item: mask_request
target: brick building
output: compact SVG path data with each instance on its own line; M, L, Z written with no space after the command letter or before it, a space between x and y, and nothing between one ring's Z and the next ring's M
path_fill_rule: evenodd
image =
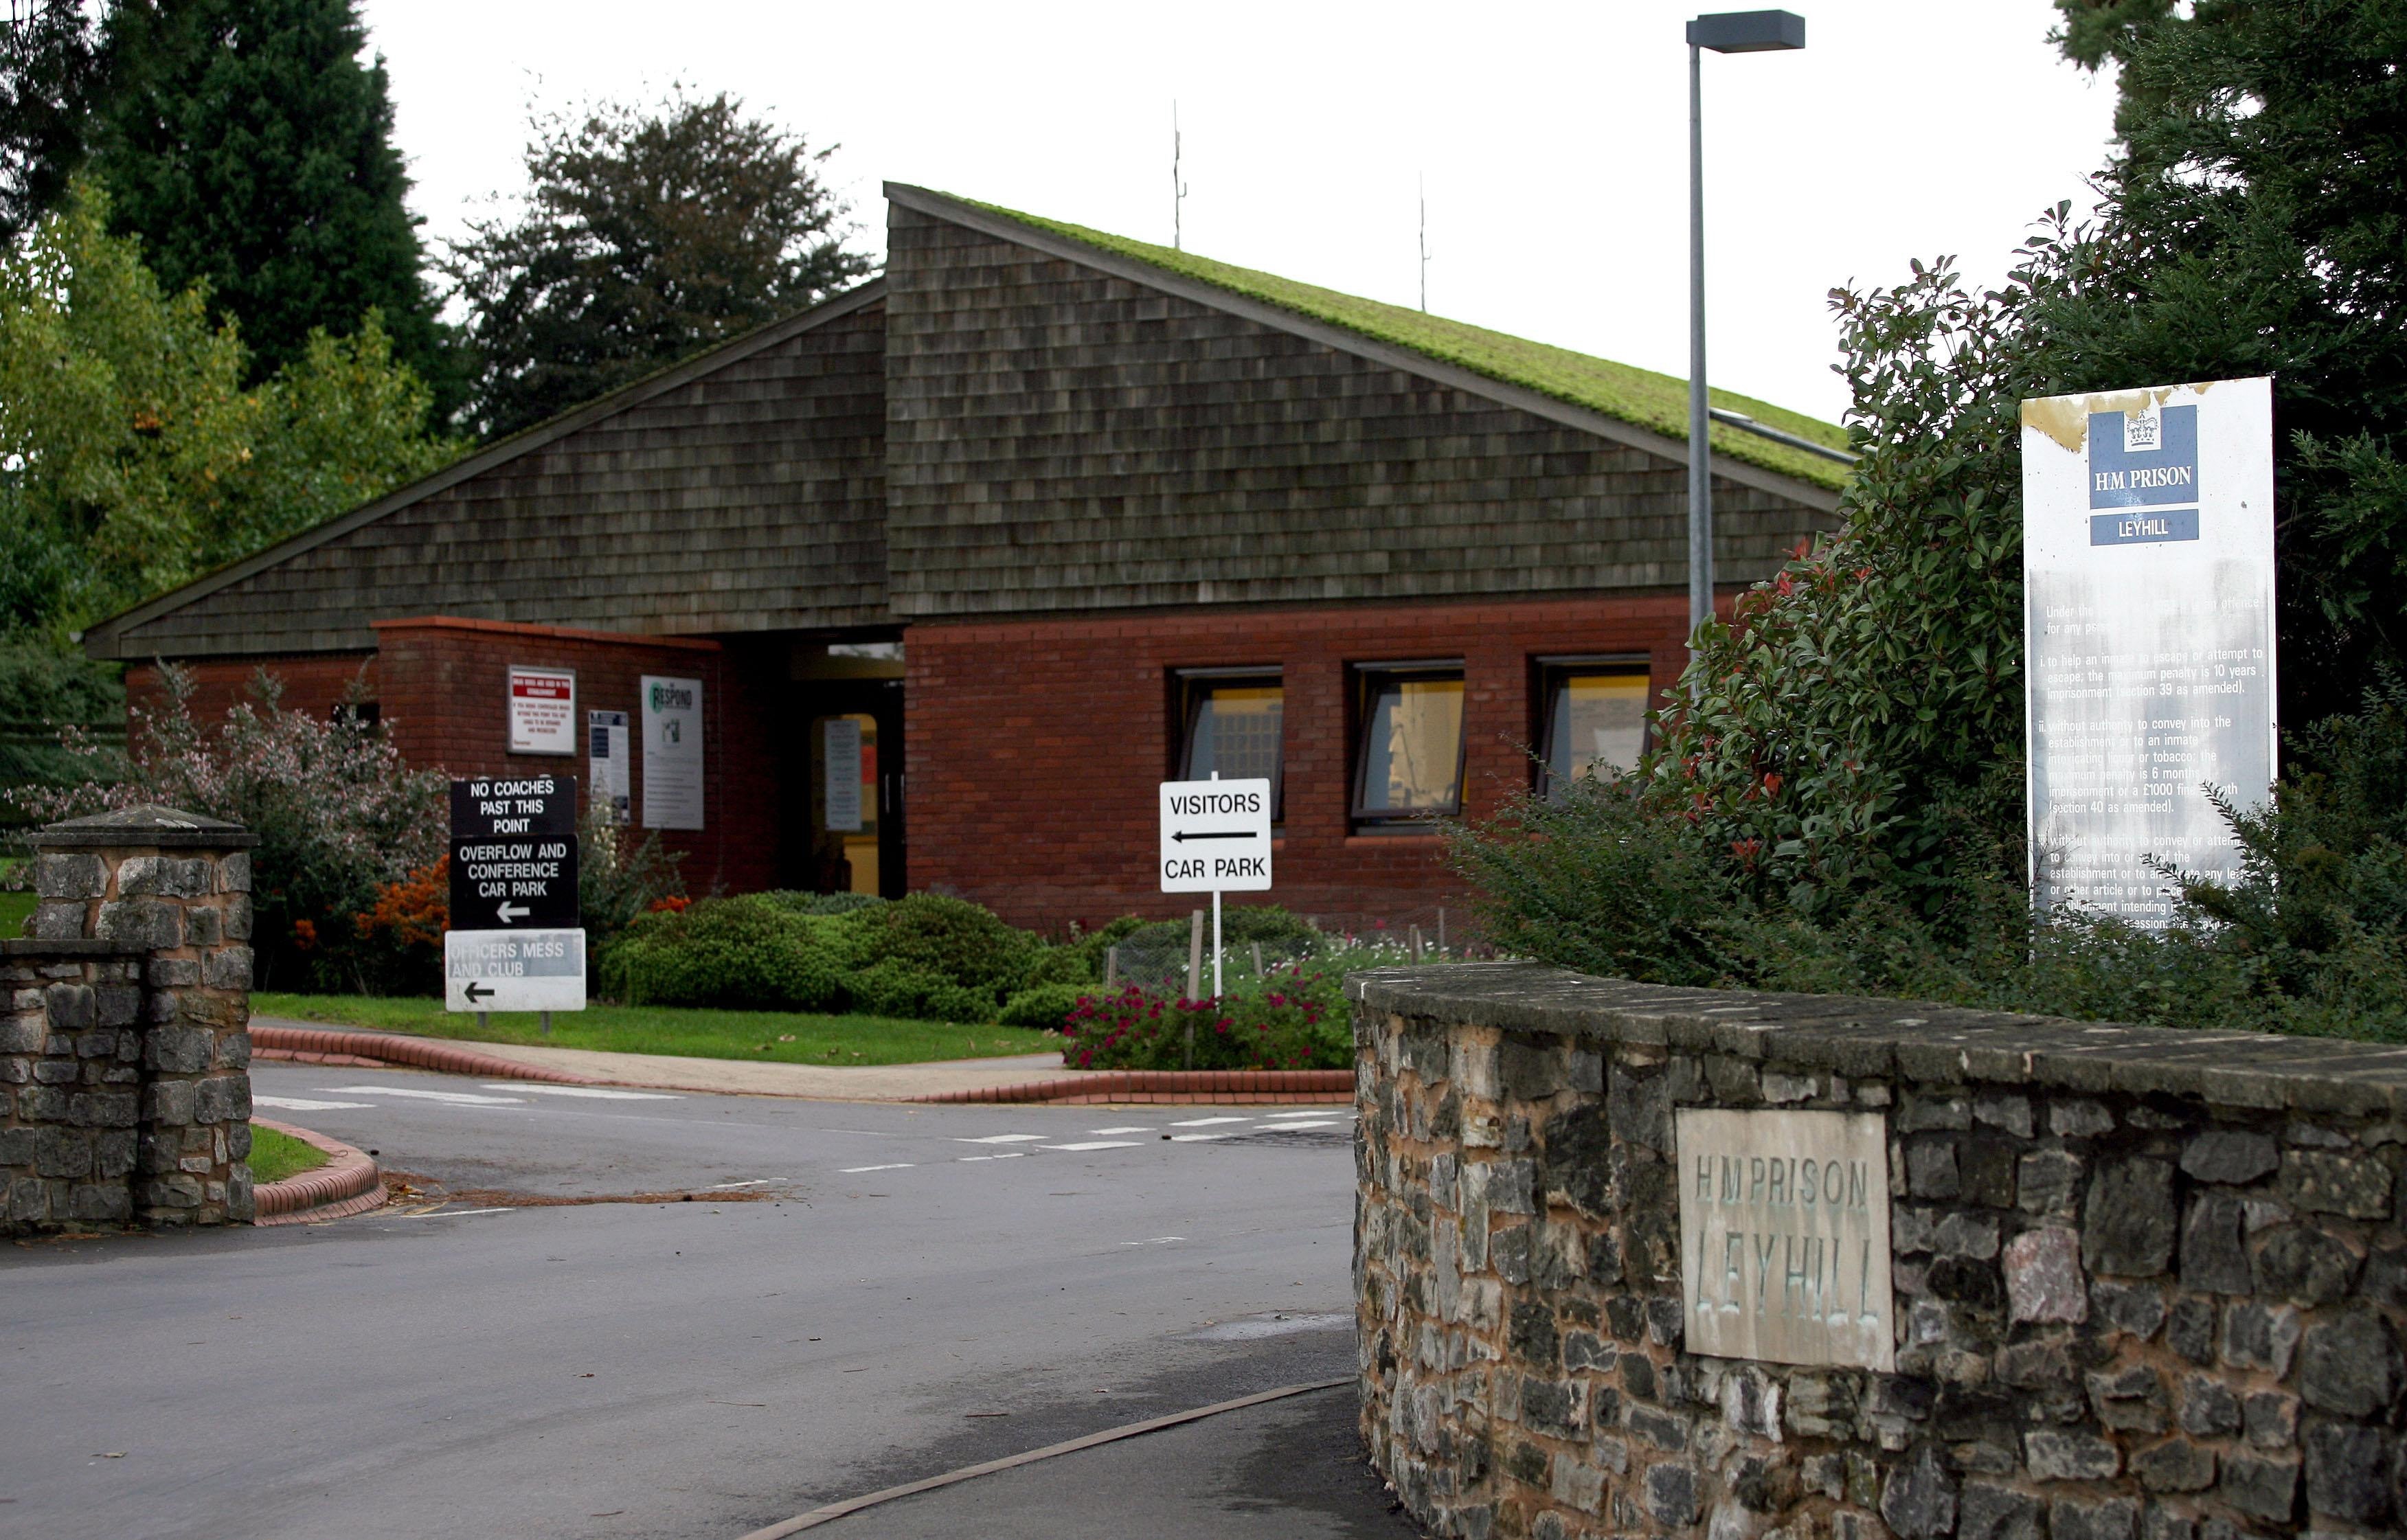
M1154 783L1175 775L1269 775L1278 786L1277 900L1344 920L1417 913L1450 891L1428 815L1481 811L1538 778L1635 753L1644 702L1678 672L1685 622L1685 385L1674 378L917 189L890 186L890 264L881 278L651 377L93 629L88 649L126 663L138 699L169 660L192 671L200 709L221 709L262 666L312 709L366 701L412 761L467 774L622 770L634 822L665 830L696 889L949 890L1037 926L1187 906L1154 891ZM1716 570L1743 586L1832 518L1844 472L1838 429L1737 397L1716 398ZM513 670L575 675L568 734L513 745L514 697L569 689Z

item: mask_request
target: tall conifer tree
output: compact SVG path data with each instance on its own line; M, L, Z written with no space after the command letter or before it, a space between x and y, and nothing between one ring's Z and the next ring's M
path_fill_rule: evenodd
M379 311L397 355L436 389L438 413L454 403L457 378L422 271L416 221L404 206L409 181L392 138L393 116L382 58L363 62L367 38L355 0L118 0L105 21L103 50L109 78L91 163L114 198L116 230L141 235L146 259L169 292L206 281L213 306L234 316L262 378L303 355L312 327L349 334L371 307Z

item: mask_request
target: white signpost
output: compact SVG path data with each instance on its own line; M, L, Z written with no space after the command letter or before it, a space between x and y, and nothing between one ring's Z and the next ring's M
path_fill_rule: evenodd
M513 931L452 931L445 934L447 1007L453 1011L581 1011L586 1005L585 932L581 929Z
M511 665L508 670L508 749L510 753L572 755L576 753L576 677L573 670Z
M2071 901L2149 930L2172 920L2172 884L2155 866L2225 877L2237 875L2241 854L2206 789L2212 787L2243 809L2262 806L2276 769L2272 381L2262 378L2023 401L2030 879L2038 909Z
M1212 892L1213 996L1221 994L1221 893L1226 891L1268 891L1272 886L1271 783L1267 778L1221 779L1161 782L1160 875L1161 892Z

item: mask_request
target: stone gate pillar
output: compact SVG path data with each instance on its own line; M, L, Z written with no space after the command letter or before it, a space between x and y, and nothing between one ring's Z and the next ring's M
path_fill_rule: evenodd
M0 982L8 990L0 1022L0 1179L7 1191L6 1228L40 1231L79 1221L182 1225L250 1220L248 998L251 980L250 850L259 837L232 824L164 807L145 806L49 825L35 838L37 905L28 937L0 942Z

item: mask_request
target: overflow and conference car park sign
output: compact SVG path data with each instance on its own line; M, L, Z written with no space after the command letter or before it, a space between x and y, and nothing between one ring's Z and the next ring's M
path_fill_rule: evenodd
M450 913L453 928L445 934L446 1006L452 1011L572 1011L584 1009L586 993L585 938L578 902L577 781L571 776L454 779L450 795Z

